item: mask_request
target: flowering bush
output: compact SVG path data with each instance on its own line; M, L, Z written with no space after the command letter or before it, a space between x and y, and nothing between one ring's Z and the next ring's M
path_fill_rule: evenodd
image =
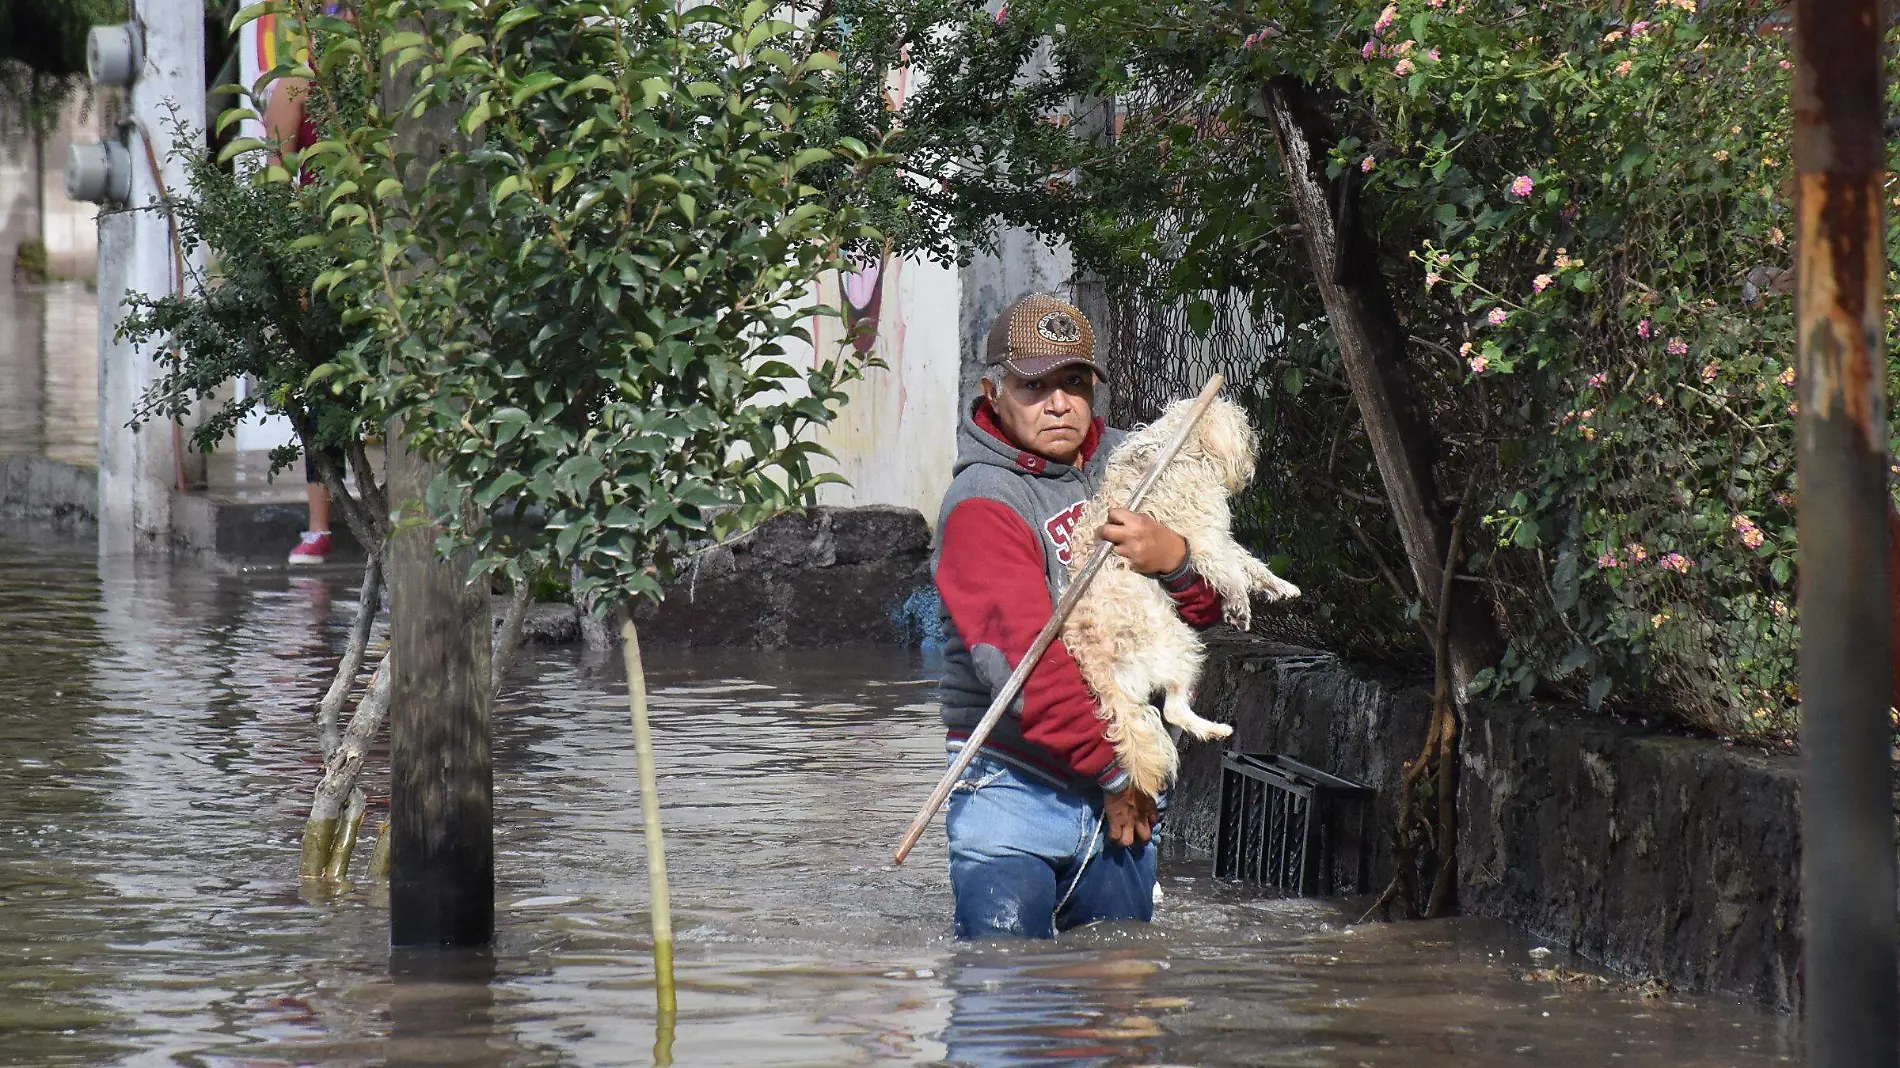
M1411 634L1416 591L1392 589L1404 567L1297 232L1270 127L1251 104L1272 78L1313 86L1338 132L1331 176L1352 182L1352 206L1376 230L1381 272L1416 353L1411 370L1438 444L1438 486L1477 486L1484 535L1464 560L1468 580L1485 582L1511 646L1486 683L1525 696L1541 684L1590 702L1663 702L1685 721L1736 736L1790 730L1795 706L1792 251L1789 41L1759 0L1524 5L1500 0L1397 0L1382 7L1271 2L1235 9L1125 0L1017 0L1004 27L977 16L975 4L917 0L870 23L927 70L905 111L891 119L918 170L943 180L913 192L914 224L890 229L912 247L983 238L1001 220L1069 240L1080 262L1122 288L1179 294L1205 331L1209 293L1241 292L1285 356L1241 387L1270 443L1256 498L1243 510L1257 535L1289 553L1317 620L1314 636L1346 650L1387 655ZM1069 120L1075 99L1117 101L1112 131Z

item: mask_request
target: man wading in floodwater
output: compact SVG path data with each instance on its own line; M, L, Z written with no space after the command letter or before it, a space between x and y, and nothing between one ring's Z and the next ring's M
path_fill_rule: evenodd
M1092 327L1077 309L1048 295L1033 294L1006 308L989 332L981 399L961 425L955 475L941 512L933 574L943 603L947 638L941 708L950 749L957 752L1043 627L1068 579L1070 555L1090 552L1096 532L1074 529L1121 435L1093 416L1093 396L1098 377ZM1106 738L1093 696L1066 648L1059 640L1050 646L950 797L947 820L957 933L962 939L1002 935L1049 938L1057 931L1101 920L1151 920L1154 905L1157 801L1131 786ZM1153 576L1170 592L1184 621L1201 628L1221 618L1220 596L1191 569L1185 539L1148 516L1117 508L1100 532L1136 572Z

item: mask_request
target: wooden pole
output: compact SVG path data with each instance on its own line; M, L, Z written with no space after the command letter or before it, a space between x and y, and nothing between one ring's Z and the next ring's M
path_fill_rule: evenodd
M670 1049L670 1035L677 1006L674 976L674 944L663 834L642 656L629 610L621 608L621 632L639 780L647 852L659 1027L656 1033L656 1062L662 1036Z
M1877 0L1799 0L1794 6L1793 154L1796 176L1797 437L1800 647L1803 970L1808 1063L1819 1068L1893 1068L1900 1060L1896 1044L1895 871L1886 553L1888 426L1883 395L1887 366L1883 353L1886 272L1883 5Z
M420 523L391 535L386 567L391 611L390 649L391 699L390 929L393 946L469 946L489 943L493 932L493 877L491 723L491 610L486 588L466 582L471 561L460 556L445 561L434 550L439 527ZM433 474L432 467L407 449L397 426L388 436L389 499L396 502L419 502Z
M921 810L912 821L894 854L894 863L902 864L973 760L980 747L1024 685L1042 655L1055 640L1065 622L1113 549L1107 542L1098 542L1091 556L1059 600L1051 616L971 734ZM1181 427L1156 457L1153 464L1126 504L1127 510L1136 511L1165 468L1183 446L1225 382L1218 373L1204 387Z

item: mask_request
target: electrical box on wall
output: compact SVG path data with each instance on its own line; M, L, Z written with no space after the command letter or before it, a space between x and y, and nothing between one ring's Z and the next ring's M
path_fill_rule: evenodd
M65 166L65 183L68 196L74 200L121 207L130 201L132 180L131 154L121 130L121 138L99 142L71 144ZM101 87L129 87L137 80L145 60L144 32L135 21L95 26L88 32L86 57L89 80Z
M67 194L73 200L110 205L124 205L130 201L132 172L130 152L122 142L114 140L105 142L75 143L70 146L65 167L65 183Z
M94 26L89 32L87 42L87 67L89 78L96 86L129 87L136 80L144 61L144 35L137 23L125 23Z

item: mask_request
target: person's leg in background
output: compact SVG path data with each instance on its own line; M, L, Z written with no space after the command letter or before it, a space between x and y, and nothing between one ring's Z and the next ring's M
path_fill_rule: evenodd
M331 499L329 489L319 475L315 461L306 448L304 460L305 465L308 518L307 528L289 555L289 563L293 565L324 563L333 548L330 527ZM340 471L346 461L341 449L325 450L325 454Z

